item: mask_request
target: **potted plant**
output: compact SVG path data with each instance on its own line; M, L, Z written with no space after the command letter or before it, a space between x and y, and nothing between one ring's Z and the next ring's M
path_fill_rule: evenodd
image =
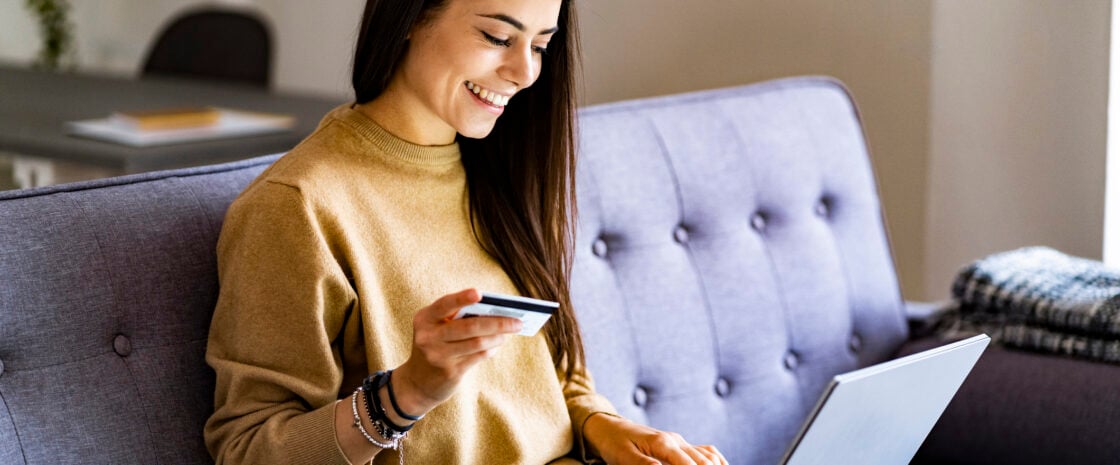
M50 70L58 70L65 60L69 65L73 65L73 26L69 19L70 5L68 0L26 0L25 6L35 16L38 21L42 43L37 59L34 63L34 67Z

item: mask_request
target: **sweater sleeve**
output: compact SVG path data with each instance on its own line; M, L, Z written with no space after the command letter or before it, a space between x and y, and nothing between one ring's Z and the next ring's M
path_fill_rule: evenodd
M583 428L587 420L593 415L599 413L618 416L617 412L611 402L595 391L592 378L586 368L574 370L573 377L563 385L563 391L572 424L575 448L574 455L586 463L596 463L596 458L588 455L583 434ZM563 367L558 373L563 383Z
M330 246L329 239L314 209L295 187L264 181L251 187L229 209L218 243L219 295L210 330L206 358L216 375L215 410L203 430L206 444L217 464L263 463L276 464L299 463L348 464L337 443L334 430L334 406L342 380L340 349L331 345L342 330L347 313L355 307L356 296Z

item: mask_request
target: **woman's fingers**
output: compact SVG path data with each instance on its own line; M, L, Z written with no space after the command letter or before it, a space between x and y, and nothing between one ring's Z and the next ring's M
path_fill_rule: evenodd
M703 452L712 462L713 464L722 465L729 465L725 458L722 455L714 446L710 445L704 445L700 446L696 446L696 448Z
M475 288L470 288L454 293L443 296L427 307L417 313L417 317L422 320L421 323L436 323L451 320L461 308L481 301L481 294Z
M513 318L485 316L486 317L475 317L449 321L444 325L441 339L448 343L501 334L512 334L520 331L522 325L521 321Z
M726 461L714 446L709 445L699 446L690 445L680 434L662 432L654 442L653 455L663 463L667 465L728 465Z
M504 334L480 337L447 343L445 346L448 358L454 358L463 359L478 354L488 355L505 343L509 336ZM463 363L461 359L459 363Z
M683 449L688 446L679 435L675 433L660 432L650 443L652 456L667 465L696 465L704 463L702 462L696 462L691 455Z

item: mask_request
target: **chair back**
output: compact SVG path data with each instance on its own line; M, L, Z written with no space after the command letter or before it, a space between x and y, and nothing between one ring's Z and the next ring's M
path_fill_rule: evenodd
M206 9L189 12L173 20L160 34L148 54L142 71L143 75L158 75L217 80L247 84L268 88L270 81L271 59L271 42L269 30L261 18L248 12Z

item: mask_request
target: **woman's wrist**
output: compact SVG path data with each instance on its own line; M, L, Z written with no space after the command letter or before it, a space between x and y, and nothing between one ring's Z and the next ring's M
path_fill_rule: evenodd
M404 414L416 417L422 417L439 403L425 397L412 379L412 371L407 362L392 372L391 380L394 400L389 397L388 387L379 390L378 394L383 402L382 405L388 407L393 405L392 400L396 401L396 408L386 408L387 412L392 420L403 422L397 424L411 424L414 420L402 417L395 410L399 409Z
M598 457L602 458L600 445L597 442L611 435L603 432L603 428L609 426L610 422L617 420L617 418L604 412L594 412L584 422L582 430L582 436L584 448L584 456L587 458Z

